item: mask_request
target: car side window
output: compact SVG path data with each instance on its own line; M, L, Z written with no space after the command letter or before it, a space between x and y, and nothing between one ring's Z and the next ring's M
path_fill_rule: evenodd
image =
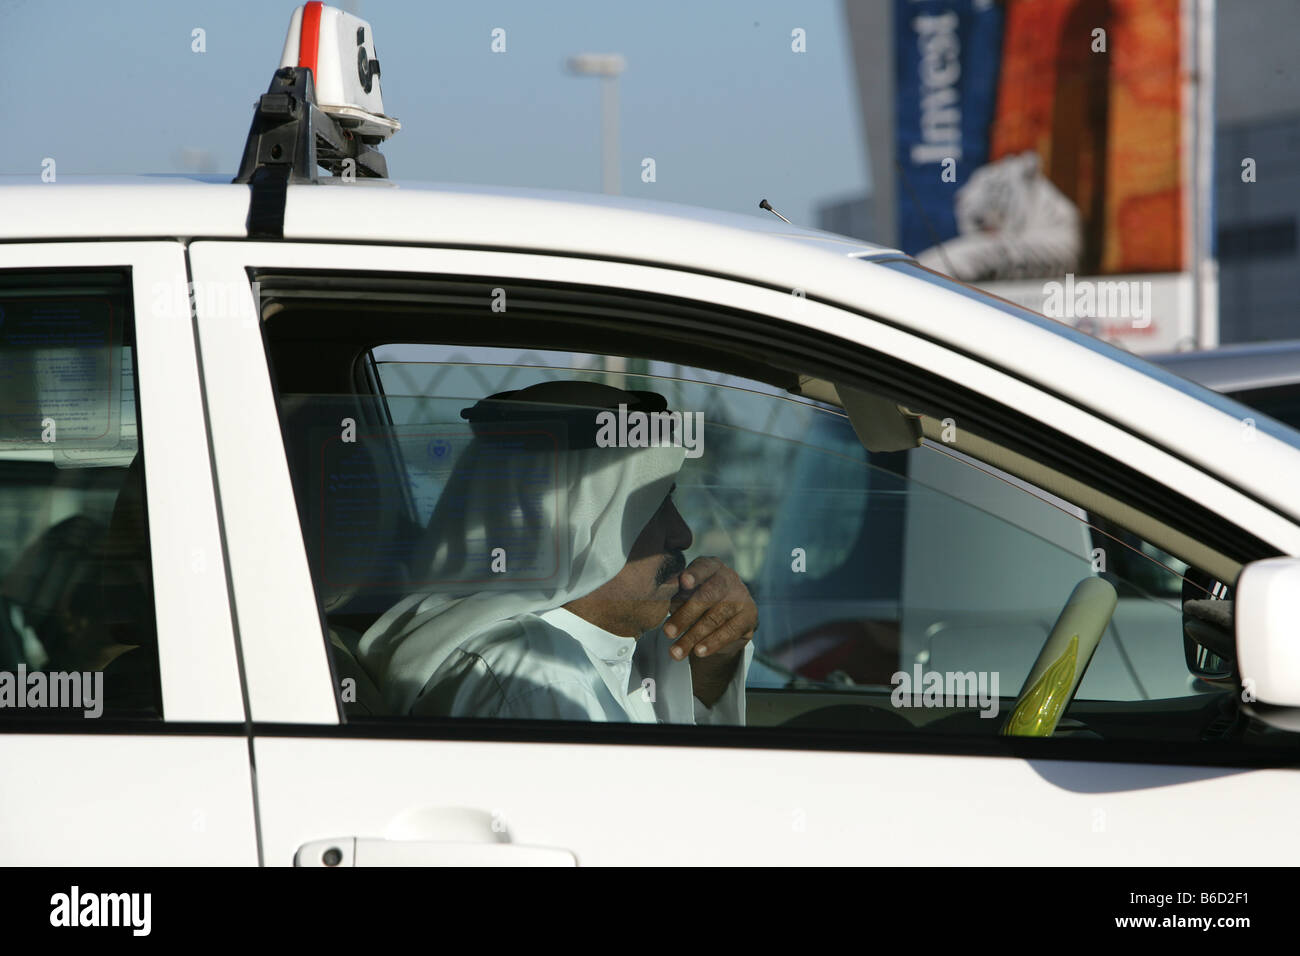
M0 272L0 721L7 717L161 716L142 454L135 381L135 348L129 277L126 273L64 270L33 273Z
M525 326L440 343L413 336L405 298L385 324L380 292L367 299L366 339L347 344L341 335L304 349L322 319L300 284L268 314L267 338L305 542L347 719L499 718L789 728L845 735L905 735L920 745L943 736L1056 736L1139 742L1291 744L1239 713L1231 669L1195 666L1206 654L1188 635L1188 606L1229 597L1234 560L1144 513L1033 459L1032 445L1000 446L964 411L958 428L942 403L836 381L781 356L765 360L644 339L645 351L574 351L510 342ZM673 614L703 588L680 575L704 559L719 583L716 626L752 605L757 621L730 669L671 658ZM1198 632L1220 651L1227 603ZM275 278L263 282L263 295L275 298Z

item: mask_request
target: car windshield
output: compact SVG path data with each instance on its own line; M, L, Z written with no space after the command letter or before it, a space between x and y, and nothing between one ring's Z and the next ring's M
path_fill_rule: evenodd
M1240 420L1253 419L1257 430L1300 450L1300 432L1260 411L1151 363L1139 356L1094 337L1066 323L1048 317L926 268L911 260L897 259L884 261L876 260L876 264L937 285L1018 318L1107 357Z

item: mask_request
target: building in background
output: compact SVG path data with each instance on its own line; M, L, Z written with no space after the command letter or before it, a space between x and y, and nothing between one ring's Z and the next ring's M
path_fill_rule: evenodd
M878 235L878 229L873 200L871 196L847 197L837 201L829 201L818 207L818 228L842 235L865 239Z
M1293 0L1253 0L1249 4L1220 2L1215 15L1216 134L1215 139L1215 243L1219 273L1220 331L1223 342L1300 338L1300 251L1296 237L1300 215L1300 72L1294 38L1300 26L1300 4ZM1255 182L1242 182L1243 160L1255 160Z

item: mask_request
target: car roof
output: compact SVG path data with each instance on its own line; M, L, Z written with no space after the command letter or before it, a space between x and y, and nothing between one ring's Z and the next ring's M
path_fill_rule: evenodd
M785 223L768 213L746 215L663 202L553 190L362 179L349 183L334 181L289 186L283 229L285 239L444 244L599 253L606 257L672 263L684 229L705 229L713 242L735 247L756 243L755 253L779 251L780 246L822 250L833 255L869 258L902 253L864 241ZM90 238L246 238L250 186L232 183L229 175L160 174L116 177L60 176L55 183L42 183L38 175L0 176L0 241Z
M1232 392L1300 383L1300 340L1282 341L1229 345L1207 350L1160 354L1147 356L1148 360L1190 380L1222 392Z
M361 180L288 186L282 228L285 239L300 242L381 243L571 256L737 279L872 316L1046 388L1154 440L1213 471L1223 471L1222 456L1206 445L1211 431L1223 440L1248 411L1196 386L1070 327L924 269L899 251L766 218L639 200L539 190ZM41 183L36 176L0 178L0 242L71 239L246 239L250 187L230 183L226 176L166 175L84 179L60 176L57 183ZM1283 436L1265 435L1248 449L1258 466L1234 459L1233 482L1299 518L1289 474L1300 454L1300 442L1288 428ZM1208 403L1219 408L1217 427L1196 413ZM1096 389L1099 379L1114 383L1115 389ZM1168 414L1154 418L1152 407L1163 407Z

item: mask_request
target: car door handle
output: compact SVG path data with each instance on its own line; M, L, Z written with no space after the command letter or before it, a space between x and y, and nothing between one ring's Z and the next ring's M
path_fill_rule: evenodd
M337 839L312 841L301 846L295 855L294 865L307 867L446 866L500 866L523 867L552 866L578 866L573 852L557 848L524 846L500 842L459 842L424 840L390 840L374 838L343 837Z

